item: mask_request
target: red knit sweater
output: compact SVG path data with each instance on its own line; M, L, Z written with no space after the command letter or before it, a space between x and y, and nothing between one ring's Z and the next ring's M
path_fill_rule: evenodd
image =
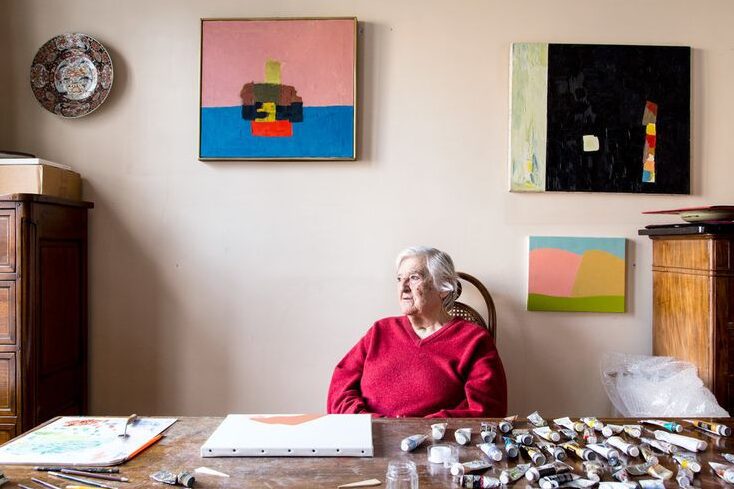
M376 322L365 335L346 355L335 368L328 393L327 407L328 413L369 413L384 416L445 417L499 417L507 415L507 387L503 366L492 339L485 329L475 324L456 318L428 337L421 339L415 332L406 316L382 319Z

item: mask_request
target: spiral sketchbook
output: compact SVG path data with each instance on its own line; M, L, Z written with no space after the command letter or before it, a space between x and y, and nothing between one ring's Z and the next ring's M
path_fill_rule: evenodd
M373 457L372 428L371 414L331 414L265 415L239 415L228 415L201 448L201 457L252 457L256 456L271 457L277 456L352 457Z

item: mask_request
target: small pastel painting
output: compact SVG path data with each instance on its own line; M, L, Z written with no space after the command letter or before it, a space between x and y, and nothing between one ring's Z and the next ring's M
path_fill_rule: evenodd
M306 18L302 19L203 19L201 27L201 83L199 160L246 160L355 159L356 98L355 93L357 20L353 18Z
M532 311L620 312L625 312L625 290L626 240L622 238L554 237L529 237L529 274L527 310Z

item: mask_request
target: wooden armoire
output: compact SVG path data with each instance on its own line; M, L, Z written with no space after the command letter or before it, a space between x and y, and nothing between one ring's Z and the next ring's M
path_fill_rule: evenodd
M0 443L5 441L57 415L85 414L87 407L87 213L94 204L31 194L0 195Z
M716 397L720 405L734 415L734 350L734 289L734 224L688 224L671 226L653 226L639 231L652 239L653 247L652 271L653 281L653 355L673 356L697 365L699 376Z

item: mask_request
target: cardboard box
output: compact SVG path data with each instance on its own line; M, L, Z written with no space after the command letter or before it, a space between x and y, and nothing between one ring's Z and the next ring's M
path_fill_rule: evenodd
M75 172L53 166L40 164L20 165L3 165L0 159L0 195L4 194L23 193L39 194L64 198L74 200L81 200L81 175Z

